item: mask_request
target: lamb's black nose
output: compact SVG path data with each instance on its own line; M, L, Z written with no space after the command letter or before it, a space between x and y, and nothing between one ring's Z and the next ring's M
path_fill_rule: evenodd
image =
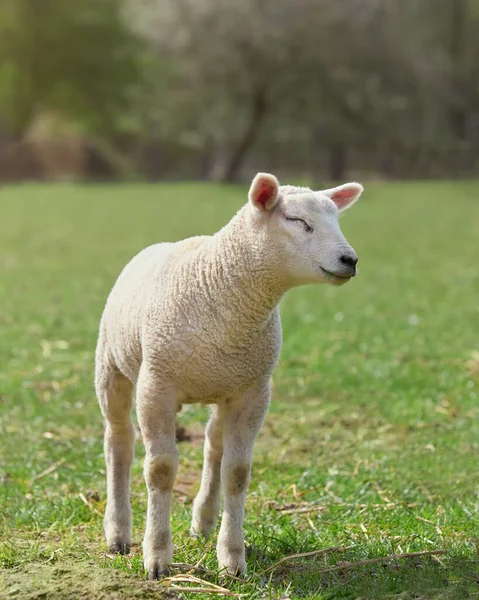
M358 260L357 256L353 255L349 255L343 254L345 255L340 256L340 262L348 266L355 267L358 261Z

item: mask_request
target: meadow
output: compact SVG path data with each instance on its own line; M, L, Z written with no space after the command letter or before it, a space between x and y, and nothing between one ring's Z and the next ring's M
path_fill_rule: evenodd
M198 487L202 458L202 432L209 412L205 407L186 406L178 417L185 440L179 443L180 467L175 489L172 530L176 547L176 575L189 571L200 580L194 584L176 581L176 586L206 588L206 581L247 598L336 599L462 599L479 597L479 207L477 182L370 183L360 201L341 218L342 230L359 255L359 277L341 288L318 286L295 289L282 302L284 342L269 415L257 442L245 522L248 574L243 581L223 576L216 571L215 538L194 541L188 534L192 499ZM246 188L181 183L156 185L19 185L0 189L0 595L1 599L160 598L163 583L146 581L142 565L141 544L146 507L146 490L142 475L143 446L138 435L132 478L135 544L129 557L108 555L101 526L105 500L105 479L102 440L103 426L93 389L92 371L98 323L108 291L125 262L147 244L217 231L246 200ZM212 598L211 592L165 592L169 598Z

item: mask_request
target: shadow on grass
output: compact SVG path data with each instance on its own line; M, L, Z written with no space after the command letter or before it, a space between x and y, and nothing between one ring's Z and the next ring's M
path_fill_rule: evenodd
M479 558L471 558L443 555L436 557L428 555L392 560L370 564L362 564L358 557L342 553L335 556L334 563L330 560L325 563L325 555L285 561L270 569L275 563L268 560L260 550L253 547L249 552L263 568L264 577L268 577L275 588L289 586L291 598L307 598L336 599L375 600L379 599L416 600L457 600L479 598Z

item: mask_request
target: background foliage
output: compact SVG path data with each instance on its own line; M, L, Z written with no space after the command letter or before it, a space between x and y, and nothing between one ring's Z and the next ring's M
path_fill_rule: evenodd
M87 163L79 174L85 177L138 175L153 178L201 178L233 180L248 176L254 167L316 178L342 179L349 172L385 177L452 176L473 174L479 164L479 0L294 0L79 0L71 3L58 0L3 0L0 9L0 139L26 140L38 121L53 111L69 131L74 123L78 138L94 149L110 167L109 171ZM58 130L43 138L58 138Z

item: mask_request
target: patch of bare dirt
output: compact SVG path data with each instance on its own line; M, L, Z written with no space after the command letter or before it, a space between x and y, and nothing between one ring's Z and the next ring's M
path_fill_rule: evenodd
M100 568L88 562L47 565L39 563L34 563L11 569L0 570L0 598L7 600L81 600L85 599L104 600L146 600L151 599L178 600L179 596L172 591L162 589L157 582L148 582L136 576L114 569Z

